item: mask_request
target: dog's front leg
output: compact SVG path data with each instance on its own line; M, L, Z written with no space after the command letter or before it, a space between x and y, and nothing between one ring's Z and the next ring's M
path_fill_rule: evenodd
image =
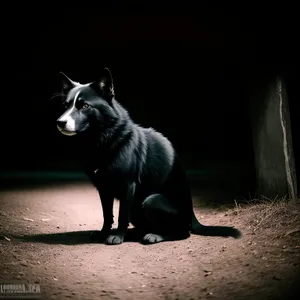
M113 222L113 210L114 196L109 192L104 189L100 191L99 192L102 207L103 215L104 223L103 221L103 226L101 231L105 237L106 238L109 234L111 230Z
M118 227L114 233L114 234L107 237L106 243L112 245L121 244L124 240L128 226L129 222L129 217L132 204L134 200L135 188L135 183L131 183L128 187L124 197L123 199L120 199L119 214L118 223Z
M113 210L114 197L112 192L112 188L110 188L110 184L104 180L100 175L96 175L94 171L86 170L86 173L90 180L96 188L100 197L102 207L103 219L104 220L103 225L101 231L94 231L91 236L93 240L105 241L110 234L113 222L114 221Z
M110 235L114 217L113 214L113 210L114 196L108 191L104 189L100 190L102 191L98 191L100 198L102 207L103 219L104 220L103 225L101 231L96 231L92 233L92 239L94 240L105 241L109 235Z

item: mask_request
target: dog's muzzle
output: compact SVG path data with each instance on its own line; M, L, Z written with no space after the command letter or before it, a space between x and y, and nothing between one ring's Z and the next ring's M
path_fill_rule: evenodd
M57 123L57 127L60 132L65 135L70 136L76 135L76 132L74 131L70 131L66 129L66 126L67 122L63 121L59 121L58 119Z

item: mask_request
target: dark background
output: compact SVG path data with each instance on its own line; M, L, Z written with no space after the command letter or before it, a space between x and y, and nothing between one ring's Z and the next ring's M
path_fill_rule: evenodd
M273 5L268 7L244 6L199 6L186 2L174 1L142 6L114 1L107 3L98 1L96 6L89 6L79 2L64 6L51 3L17 5L3 9L2 40L2 76L0 120L1 136L1 153L0 162L3 169L23 169L75 167L76 158L67 147L66 139L57 132L55 121L58 116L49 101L52 94L60 90L57 74L61 70L74 80L84 83L92 80L103 67L109 67L114 77L117 100L127 108L135 121L145 126L150 126L164 133L173 143L186 162L188 169L199 170L204 166L228 165L232 167L237 166L253 179L253 153L248 110L249 105L248 92L257 74L283 74L289 86L289 97L291 102L293 131L297 126L298 114L296 97L297 91L297 65L298 51L297 18L294 18L293 8ZM294 138L296 153L300 143Z

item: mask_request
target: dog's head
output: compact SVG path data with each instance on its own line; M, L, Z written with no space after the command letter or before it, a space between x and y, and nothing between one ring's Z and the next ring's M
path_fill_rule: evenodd
M91 130L104 130L114 122L117 118L116 113L112 106L114 95L113 81L109 69L105 68L99 78L93 82L86 84L81 84L73 81L63 73L60 73L64 98L63 100L64 112L57 120L57 128L63 135L71 136Z

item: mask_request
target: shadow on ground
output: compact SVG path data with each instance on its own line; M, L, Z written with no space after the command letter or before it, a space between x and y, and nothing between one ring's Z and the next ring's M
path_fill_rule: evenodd
M101 231L90 230L82 231L76 231L56 233L42 234L29 235L15 236L13 237L24 242L32 242L48 244L74 245L85 244L96 243L101 244L105 244L105 240L99 240L96 236ZM139 234L132 228L128 228L124 242L140 242L141 240Z

